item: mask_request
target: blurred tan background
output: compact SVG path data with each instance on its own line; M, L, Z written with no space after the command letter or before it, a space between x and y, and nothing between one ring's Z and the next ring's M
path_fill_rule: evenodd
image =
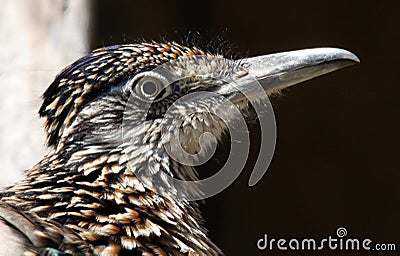
M235 183L222 193L208 200L203 208L211 236L227 255L337 255L395 255L397 252L356 252L342 251L304 252L258 251L256 243L265 233L274 238L311 238L320 239L335 235L337 228L343 226L348 230L348 237L369 238L378 243L395 243L400 251L400 204L399 131L400 117L399 85L400 1L319 1L315 0L293 1L288 0L274 1L253 0L241 1L179 0L142 2L124 0L112 1L93 1L90 6L87 1L14 1L0 0L0 161L1 181L9 180L21 170L39 160L42 153L42 134L32 131L41 125L35 114L40 104L39 97L60 69L87 50L111 44L132 42L138 38L157 39L161 36L176 39L187 30L200 31L205 42L221 35L234 44L241 54L254 55L286 50L323 46L342 47L353 51L361 58L361 64L313 80L285 91L284 96L272 99L277 120L278 138L274 159L263 180L252 189L247 186L252 164L257 156L258 127L254 124L250 132L253 139L252 154L248 166ZM203 167L204 172L215 167L225 156L226 147L217 152L219 159ZM11 4L22 3L13 16L4 8ZM35 22L40 23L37 35L32 28ZM28 23L18 22L25 17L32 17ZM23 44L15 48L17 42Z
M43 146L44 134L41 128L42 121L38 117L37 112L41 103L40 96L58 72L68 64L88 51L88 44L89 36L88 32L90 5L88 1L72 0L0 0L0 150L0 186L12 184L21 177L21 171L31 167L40 160L45 151Z

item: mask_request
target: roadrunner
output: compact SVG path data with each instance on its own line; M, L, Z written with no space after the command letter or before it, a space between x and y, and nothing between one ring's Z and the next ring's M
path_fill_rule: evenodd
M26 171L26 177L16 184L3 190L0 197L0 255L222 255L222 251L209 239L199 209L198 201L190 200L190 195L201 194L201 189L196 186L180 188L169 182L171 176L181 180L198 180L195 168L171 156L167 148L174 150L170 140L177 132L181 134L180 143L187 154L194 154L200 151L198 139L204 132L211 132L219 140L227 128L224 122L235 122L235 115L226 108L222 112L225 116L216 119L211 110L218 107L218 98L205 94L177 102L182 97L195 92L210 92L229 100L243 112L251 104L262 104L263 98L286 87L358 62L357 56L344 50L332 48L321 48L288 52L229 61L221 55L173 43L159 43L153 42L112 46L101 48L78 60L63 70L45 92L39 114L43 118L49 152L37 165ZM265 93L255 93L248 85L257 80ZM167 111L173 104L177 105L174 111ZM173 124L174 120L180 120L180 125ZM157 71L164 63L168 66Z

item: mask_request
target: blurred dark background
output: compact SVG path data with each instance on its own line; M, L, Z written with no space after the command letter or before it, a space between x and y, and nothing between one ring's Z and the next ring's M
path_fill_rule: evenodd
M255 55L287 50L325 46L339 47L351 50L361 58L361 64L309 81L285 91L283 96L272 99L277 121L278 137L274 158L264 178L254 188L247 185L253 162L257 155L258 127L252 124L251 134L253 141L252 155L247 168L235 183L223 192L207 200L203 210L211 237L222 248L226 255L322 255L308 251L297 252L263 251L257 250L256 243L266 232L270 238L313 238L318 239L336 235L337 228L344 227L348 230L348 237L373 239L373 243L395 243L400 251L400 232L399 141L400 104L398 97L400 90L399 77L400 15L400 1L318 1L314 0L292 1L269 1L253 0L241 1L179 0L138 2L120 1L97 1L93 3L95 12L92 23L91 48L114 44L128 43L139 38L158 40L162 35L174 40L188 31L200 31L205 41L222 36L237 48L240 54ZM393 252L353 252L324 250L323 255L394 255Z

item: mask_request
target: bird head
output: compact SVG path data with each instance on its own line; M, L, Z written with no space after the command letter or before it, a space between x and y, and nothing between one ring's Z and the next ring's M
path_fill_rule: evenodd
M207 237L197 202L190 199L205 198L202 193L204 186L198 179L195 166L207 160L224 133L245 125L242 120L250 117L246 113L250 106L268 106L268 96L284 88L357 62L357 57L348 51L332 48L322 48L287 52L234 60L193 47L182 46L176 43L157 43L153 42L105 47L94 51L63 70L45 92L39 113L45 120L44 124L47 134L46 143L50 150L38 165L28 170L26 178L7 190L1 199L47 221L60 224L89 243L95 255L126 255L135 252L162 255L220 255L222 251ZM232 138L238 146L244 148L244 140ZM241 158L241 154L232 153L232 158ZM242 134L247 134L247 130L238 130ZM227 172L234 172L235 165Z
M43 96L44 102L40 109L40 115L46 119L44 125L47 132L47 144L53 151L62 156L69 170L96 179L109 173L123 173L123 177L140 176L145 189L155 189L162 194L178 193L179 189L170 184L169 177L176 177L183 180L197 180L197 175L193 166L207 158L205 156L228 128L228 124L237 121L250 104L255 104L266 101L269 95L289 86L358 62L357 57L348 51L334 48L321 48L288 52L234 60L193 47L187 47L174 43L157 43L153 42L106 47L96 50L64 69L46 91ZM104 169L104 164L118 163L117 167ZM183 193L200 193L196 187ZM209 133L214 136L202 136Z

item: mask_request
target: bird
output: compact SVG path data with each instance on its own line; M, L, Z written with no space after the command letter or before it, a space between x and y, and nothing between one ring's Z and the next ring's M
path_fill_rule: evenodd
M223 255L222 250L211 241L199 208L200 201L190 199L202 196L201 186L194 182L183 188L172 182L171 178L186 181L198 181L199 177L194 166L182 162L170 155L171 151L179 151L172 141L176 134L180 134L180 143L185 153L194 155L203 149L198 140L203 133L211 132L221 144L227 128L226 122L235 122L237 112L225 109L218 96L228 100L243 113L252 104L261 104L266 97L292 85L359 62L358 58L350 52L336 48L320 48L292 51L239 59L231 59L220 53L203 50L199 47L183 45L175 42L158 42L152 41L108 46L97 49L76 61L61 71L43 94L43 102L39 110L40 117L44 119L45 141L48 152L36 165L26 171L22 180L0 191L0 237L4 243L0 247L0 254L33 256L38 255L60 256L65 255ZM263 93L255 93L250 81L258 81ZM218 108L222 118L216 118L212 113ZM194 97L184 97L196 93Z

